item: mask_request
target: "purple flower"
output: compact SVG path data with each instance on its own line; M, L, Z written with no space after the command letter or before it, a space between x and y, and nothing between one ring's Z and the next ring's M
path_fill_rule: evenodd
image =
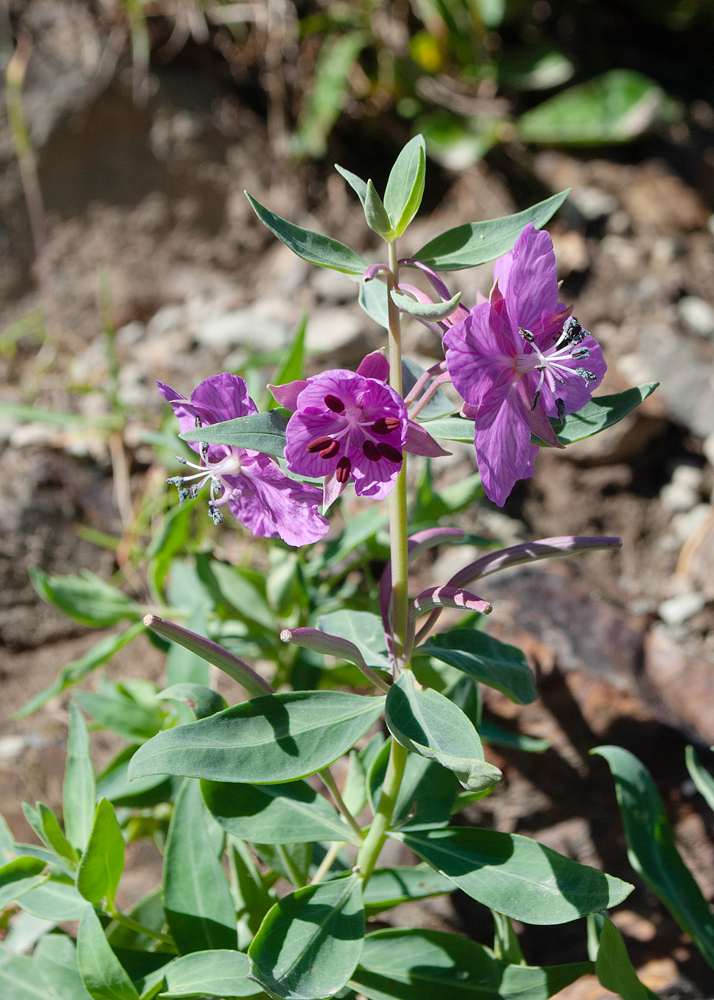
M272 458L260 452L229 446L193 442L189 446L200 455L200 464L184 462L198 473L194 475L169 479L178 487L180 500L195 496L203 485L210 483L209 513L216 524L223 520L220 507L226 505L238 520L255 535L263 537L279 537L289 544L297 546L320 540L328 530L328 521L318 512L322 494L316 488L296 482L288 477ZM244 379L228 373L222 373L201 382L187 400L166 384L156 382L160 392L172 406L183 431L257 413L257 407L249 395Z
M289 470L308 477L326 477L325 493L327 506L353 478L356 494L380 500L390 493L402 465L404 448L408 437L408 419L404 401L384 380L388 372L388 364L383 355L376 353L364 359L357 373L340 369L328 371L302 382L272 388L278 401L296 410L288 423L285 453Z
M495 263L495 284L489 301L477 304L466 317L454 325L444 336L448 371L455 386L465 401L464 414L475 418L475 450L486 496L502 507L517 480L532 476L537 447L531 445L531 432L547 444L560 447L548 417L560 417L583 408L602 379L606 368L600 346L570 315L570 309L559 303L555 258L550 235L527 225L511 251Z

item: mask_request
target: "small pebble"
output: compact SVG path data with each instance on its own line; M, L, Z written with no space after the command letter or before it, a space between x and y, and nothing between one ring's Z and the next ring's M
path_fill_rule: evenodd
M702 337L710 337L714 332L714 308L707 302L699 297L691 296L686 296L679 301L677 308L680 319L690 331Z
M695 592L691 592L670 598L662 602L658 608L659 617L666 624L672 626L682 625L705 607L706 600L702 594Z

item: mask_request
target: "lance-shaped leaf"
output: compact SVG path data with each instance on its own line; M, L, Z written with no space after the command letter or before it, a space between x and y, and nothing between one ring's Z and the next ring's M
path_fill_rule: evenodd
M206 718L228 707L224 698L217 692L202 685L191 683L182 683L173 685L156 695L157 700L171 700L188 706L196 719Z
M526 224L531 223L537 228L541 228L552 216L563 203L570 192L567 190L551 197L520 213L502 218L458 226L437 237L411 256L438 271L462 269L491 261L510 251Z
M99 904L106 896L110 909L113 905L114 897L124 868L125 850L124 839L112 806L105 798L98 803L89 840L81 860L77 874L77 888L84 898L93 903Z
M71 938L57 934L48 934L42 937L35 950L33 957L34 964L52 1000L91 1000L91 996L84 987L79 972L74 944Z
M209 809L220 825L233 836L252 842L266 844L284 844L319 841L348 841L359 842L351 828L347 826L327 800L302 780L285 784L251 785L233 782L217 782L203 781L202 794Z
M426 147L423 135L417 135L404 146L390 172L384 196L384 204L397 238L401 236L416 214L421 204L424 190L426 164L425 159Z
M0 910L4 909L8 904L41 885L46 879L47 875L42 874L45 868L44 862L34 857L21 856L0 867Z
M388 242L396 237L388 215L371 179L367 183L363 206L367 223L370 229Z
M454 312L459 304L462 293L458 292L447 301L440 302L424 301L418 301L394 289L391 293L392 300L399 310L418 319L424 319L434 322L444 320Z
M179 434L183 440L225 445L258 451L281 458L283 457L286 437L285 432L288 420L280 410L272 409L264 412L215 423Z
M313 773L332 763L350 749L380 716L384 705L384 698L371 698L335 691L277 693L242 703L201 721L163 731L136 752L130 766L130 776L160 773L176 774L221 781L240 779L247 783L270 784L294 780Z
M634 888L630 884L569 859L529 838L492 830L472 828L452 828L419 833L393 832L389 835L400 840L474 899L515 919L535 925L559 924L620 904Z
M215 949L207 951L200 951L175 959L162 969L167 989L159 994L159 998L183 998L203 996L207 995L221 997L248 997L258 995L262 992L261 987L248 978L250 963L246 954L232 950Z
M108 943L101 925L92 905L88 903L79 925L77 940L77 962L83 985L93 1000L139 1000L139 995L131 980Z
M68 753L63 788L63 814L67 838L72 846L81 851L85 848L91 832L95 811L95 777L91 757L88 731L81 711L74 701L70 701L70 722L68 736Z
M252 697L271 694L273 690L269 683L265 680L245 662L218 644L182 627L153 615L145 615L144 624L153 631L165 638L184 646L208 662L218 667L243 686Z
M652 891L664 902L679 925L693 940L707 961L714 966L714 917L695 880L683 861L679 853L657 789L647 769L631 752L617 746L602 746L593 751L607 760L615 782L617 798L621 810L628 846L628 856L631 864Z
M385 329L389 329L388 298L388 287L381 281L375 280L361 282L359 290L358 302L363 311L376 323Z
M367 182L352 172L334 163L335 170L343 177L358 196L363 206L365 201L367 192Z
M364 889L363 898L367 917L385 911L403 903L450 893L454 890L454 884L450 880L422 864L414 867L402 867L375 869Z
M632 412L655 391L659 384L658 382L649 382L617 394L594 397L580 410L566 416L563 422L551 419L559 441L565 445L590 437L618 423Z
M368 265L364 259L339 241L300 227L282 218L266 208L245 192L249 202L262 223L296 255L311 263L350 274L362 274Z
M70 870L74 870L79 860L78 854L62 832L58 821L53 812L43 803L37 803L37 813L42 829L42 838L47 846L54 851Z
M390 662L386 649L386 640L384 630L377 616L370 612L357 611L350 609L340 609L340 610L321 615L317 619L317 625L320 630L343 637L351 642L358 648L366 663L376 668L389 669Z
M462 671L477 680L500 691L516 703L527 704L535 700L537 696L531 670L523 653L519 648L502 642L474 628L459 628L433 636L418 648L419 652L429 655Z
M629 957L621 933L608 917L603 916L603 924L600 934L595 971L602 986L616 994L624 1000L653 1000L658 995L651 991L640 981Z
M488 949L464 937L433 930L392 928L371 933L366 937L362 957L351 981L353 988L371 1000L462 1000L546 1000L592 969L590 962L547 967L512 966L496 959Z
M271 908L248 951L251 967L251 977L274 996L288 1000L326 1000L340 991L349 980L360 958L364 937L365 922L361 879L353 874L343 878L305 887L283 898Z
M367 665L361 652L355 644L344 638L326 633L320 630L307 627L295 629L285 629L280 632L280 639L285 642L291 642L297 645L325 655L331 655L352 663L358 667L373 684L386 693L390 687Z
M129 746L119 753L97 778L97 796L107 798L113 805L131 808L149 808L162 802L168 802L172 798L174 790L172 779L166 775L149 776L130 781L128 775L129 763L136 750L136 746Z
M705 770L698 761L693 747L691 745L686 747L685 754L685 760L688 771L699 793L703 796L710 808L714 810L714 779L709 771Z
M87 902L78 891L75 886L60 882L46 881L23 896L19 901L20 906L29 913L39 918L55 923L79 920L84 912Z
M107 627L115 624L124 619L135 619L141 616L141 608L121 592L88 571L82 571L81 575L50 576L37 567L31 567L29 573L32 583L39 596L79 623L92 627Z
M414 753L409 753L392 818L392 828L403 830L420 830L446 826L450 820L454 801L458 788L458 780L453 772L443 767L437 762ZM385 742L368 767L367 788L371 808L373 813L378 809L389 760L392 739Z
M179 951L185 953L218 948L235 948L237 944L235 907L219 858L223 848L224 833L205 807L198 781L186 781L181 788L170 823L165 856L163 879L163 900L168 924Z
M0 967L0 995L15 1000L48 1000L47 990L31 958L24 955L4 956L4 960Z
M431 689L418 690L411 670L404 670L391 688L386 700L385 717L388 728L398 743L412 752L436 761L453 772L464 788L470 791L482 791L493 787L501 777L501 770L485 761L480 739L472 723L459 707L442 695Z

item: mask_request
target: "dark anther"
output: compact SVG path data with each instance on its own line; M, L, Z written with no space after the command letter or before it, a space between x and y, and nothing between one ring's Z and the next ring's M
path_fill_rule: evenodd
M519 332L523 339L530 343L533 343L535 338L532 332L523 328L519 328Z
M596 376L591 372L581 367L580 367L575 370L577 374L581 376L586 382L592 382L596 380Z
M171 485L174 485L178 487L181 487L183 483L183 478L180 476L176 476L167 479L166 482Z
M332 438L328 436L324 435L309 443L306 447L307 452L314 454L321 451L333 443Z
M556 402L558 417L559 420L564 420L566 415L566 411L564 401L560 398L556 398L555 402Z
M336 468L336 475L337 481L341 484L347 483L349 479L351 471L351 460L344 455L339 461Z
M531 406L531 411L535 410L539 400L541 394L541 390L537 390L533 398Z
M580 346L571 350L571 357L578 360L586 358L590 355L590 349L586 346Z
M324 448L320 450L319 454L322 459L332 459L339 452L340 446L339 441L331 440L329 444Z
M570 316L566 321L564 325L560 336L555 346L557 350L566 345L575 346L580 343L588 335L588 331L583 329L574 316Z
M398 429L401 425L401 421L395 417L382 417L375 421L371 426L371 430L378 435L385 435Z
M363 443L363 453L367 459L373 462L378 462L380 459L380 453L377 447L372 441L368 440Z
M218 525L222 523L224 519L222 514L213 503L209 503L209 509L208 507L209 516L212 518L214 525Z
M328 394L324 398L325 403L330 410L336 413L342 413L345 409L345 405L339 398L332 394Z
M389 444L381 442L376 446L380 454L380 455L389 461L397 464L401 463L403 457L401 451Z

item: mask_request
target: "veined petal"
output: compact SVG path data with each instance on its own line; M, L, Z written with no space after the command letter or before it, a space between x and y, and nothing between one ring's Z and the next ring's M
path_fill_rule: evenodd
M257 407L249 395L245 380L230 373L224 372L201 382L191 393L190 403L198 413L203 426L257 413Z
M473 308L466 319L452 327L444 336L444 344L446 351L447 369L455 387L464 400L471 405L478 406L484 402L496 391L516 379L514 358L519 349L507 318L500 315L486 302Z
M283 407L294 411L297 407L297 399L300 393L309 383L305 380L298 380L278 386L269 384L267 387L278 404Z
M314 487L294 481L271 462L259 461L245 465L243 474L230 479L235 479L238 491L230 496L227 502L230 510L239 521L254 534L261 537L279 537L291 545L298 546L320 540L328 532L329 522L318 512L322 497L320 491Z
M160 393L172 407L179 423L181 433L194 429L196 425L196 421L199 417L198 411L192 406L188 400L171 387L164 383L157 380L156 384ZM196 444L189 445L195 450L199 450Z
M547 232L535 229L530 222L524 229L513 248L510 265L499 278L508 313L515 328L521 327L535 333L539 330L544 316L552 314L558 306L558 288L555 255L551 238Z
M474 442L479 472L486 495L499 506L503 506L516 481L527 476L532 463L531 456L531 438L530 413L524 405L515 386L511 386L503 398L488 402L480 407L475 420L475 437Z
M376 351L367 355L360 364L357 370L357 374L366 377L376 379L385 383L388 378L390 369L388 358L380 351Z
M409 453L422 456L431 457L440 457L447 456L451 453L441 447L422 425L421 425L410 419L408 426L406 443L404 449Z
M566 413L576 412L584 407L590 400L592 393L601 383L607 367L599 344L590 334L579 345L590 349L590 356L578 360L566 355L561 362L569 371L567 373L568 385L557 384L553 394L545 393L543 399L548 416L558 416L558 409L554 399L562 399ZM576 372L579 367L595 376L592 380L585 378Z

